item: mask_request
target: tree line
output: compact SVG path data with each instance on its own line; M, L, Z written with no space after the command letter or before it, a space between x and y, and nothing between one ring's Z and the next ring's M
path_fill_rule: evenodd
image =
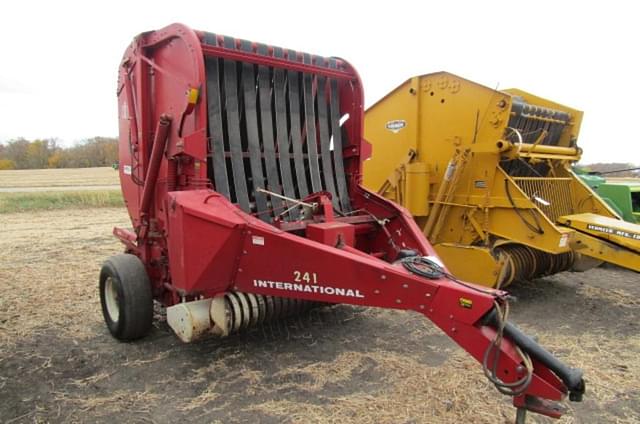
M61 147L57 139L43 139L29 140L22 138L11 140L5 143L0 143L0 170L15 169L69 168L113 166L118 160L118 139L107 137L94 137L82 141L70 147ZM639 166L629 163L595 163L585 165L579 164L575 166L576 170L583 172L606 172L609 177L640 177L640 171L634 168ZM613 173L607 172L619 170L625 171Z
M633 177L640 178L640 165L629 163L592 163L594 164L580 165L576 166L577 172L588 173L605 173L602 175L609 177Z
M29 140L22 138L11 140L5 143L0 143L0 170L15 169L67 168L76 168L110 166L118 161L118 142L117 138L101 137L94 137L80 142L70 147L61 147L57 139L43 139Z

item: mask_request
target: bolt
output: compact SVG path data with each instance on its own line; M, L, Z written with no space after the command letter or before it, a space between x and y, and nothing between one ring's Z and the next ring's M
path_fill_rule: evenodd
M406 289L410 286L409 285L405 283L406 284L404 284L401 286Z
M238 272L242 272L244 271L240 268L238 268Z
M248 252L246 250L243 250L242 252L245 256Z
M374 290L374 294L380 294L380 290L376 289Z
M452 314L450 314L449 317L449 319L453 320L453 318L454 318Z
M454 327L450 330L454 333L457 331L455 327Z
M380 278L383 280L385 280L387 278L386 275L383 274L383 276L382 274Z
M423 304L419 305L419 308L423 310L425 309L425 305L421 305Z
M398 305L399 304L403 302L399 299L395 299L397 300L395 301Z
M431 294L430 293L426 293L425 295L427 298L431 297Z

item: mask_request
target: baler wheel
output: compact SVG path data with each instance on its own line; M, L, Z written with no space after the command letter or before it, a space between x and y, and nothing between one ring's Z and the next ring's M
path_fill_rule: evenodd
M137 256L130 254L120 254L111 257L105 261L100 272L99 287L103 315L108 328L112 335L119 340L125 341L138 339L144 336L150 331L153 317L153 300L150 282L144 266Z

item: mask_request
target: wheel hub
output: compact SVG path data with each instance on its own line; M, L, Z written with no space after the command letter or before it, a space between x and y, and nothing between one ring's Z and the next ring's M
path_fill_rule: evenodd
M117 322L119 318L119 302L117 290L112 278L108 277L105 283L105 298L106 308L110 318L113 322Z

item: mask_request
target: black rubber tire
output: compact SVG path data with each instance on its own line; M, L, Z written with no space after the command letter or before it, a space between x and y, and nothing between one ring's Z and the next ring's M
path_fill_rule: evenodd
M148 334L152 326L153 314L153 299L151 285L144 266L139 258L131 254L120 254L111 257L105 261L100 272L99 287L102 310L106 325L113 336L118 340L127 341L138 339ZM108 310L105 289L109 277L117 295L116 300L118 316L114 321Z

